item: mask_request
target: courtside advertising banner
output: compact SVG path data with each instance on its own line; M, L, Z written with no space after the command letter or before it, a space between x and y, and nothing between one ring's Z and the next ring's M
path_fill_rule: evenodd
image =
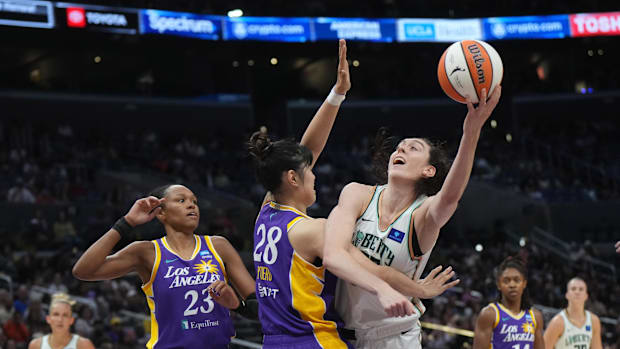
M570 27L568 19L568 15L552 15L548 16L531 16L509 17L500 17L484 18L483 21L484 34L485 40L527 39L550 39L570 37Z
M312 21L314 32L313 40L336 40L341 39L380 42L393 42L396 37L396 32L395 19L375 19L353 18L337 18L319 17Z
M577 14L570 15L570 21L571 33L573 37L596 36L605 36L620 35L620 12L609 12L607 13L599 13Z
M445 19L438 19L434 21L435 37L435 41L440 42L454 42L464 40L483 40L483 35L482 28L480 19L461 19L457 20Z
M154 10L149 9L140 11L140 34L152 34L173 35L211 40L217 40L221 37L223 16L203 15L178 12Z
M237 18L227 18L224 23L224 40L250 40L265 41L288 42L304 42L311 41L310 18L292 18L270 17L239 17Z
M397 41L402 42L430 42L435 41L435 30L434 19L415 19L410 18L406 19L396 19L397 29Z
M93 5L89 5L70 3L56 3L57 11L56 10L59 28L62 22L68 28L73 29L134 35L138 33L139 29L139 21L138 16L139 10L135 9L128 9Z
M34 1L22 0L16 1L0 0L0 25L21 27L42 28L48 29L53 28L55 23L52 3L48 1Z

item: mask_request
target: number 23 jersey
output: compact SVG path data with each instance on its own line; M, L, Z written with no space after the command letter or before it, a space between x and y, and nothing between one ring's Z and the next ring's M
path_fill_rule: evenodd
M196 246L191 258L185 261L171 249L165 237L152 241L156 251L154 264L150 280L142 286L151 312L151 337L146 346L150 349L183 348L227 348L231 338L234 334L234 328L230 316L229 310L213 301L207 290L211 283L220 280L227 280L226 271L221 258L214 248L210 237L194 235Z

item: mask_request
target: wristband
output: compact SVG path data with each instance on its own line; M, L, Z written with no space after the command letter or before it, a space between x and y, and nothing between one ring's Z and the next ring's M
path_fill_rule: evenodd
M239 298L240 303L239 307L237 307L234 311L246 318L254 320L258 320L258 302L256 298L256 294L254 293L250 295L244 300Z
M120 217L113 226L112 229L116 230L121 236L125 236L130 233L133 229L133 227L129 225L124 216Z
M332 89L326 99L326 101L330 104L334 106L340 106L343 101L345 100L346 96L346 95L337 93Z

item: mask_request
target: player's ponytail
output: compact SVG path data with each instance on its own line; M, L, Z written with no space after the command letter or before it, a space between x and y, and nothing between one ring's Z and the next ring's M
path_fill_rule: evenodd
M387 171L391 154L394 150L396 143L396 137L392 136L391 135L387 127L380 127L376 135L374 142L371 147L372 161L372 172L378 185L387 184L388 177L388 173Z
M263 132L255 132L247 143L248 151L254 159L256 168L256 174L259 181L267 190L273 193L277 192L281 184L282 172L290 170L296 170L303 179L303 167L312 165L313 159L313 154L308 148L290 139L279 140L274 142Z
M248 150L250 154L258 161L264 161L267 155L272 149L272 143L267 134L259 131L256 131L250 138L248 145Z

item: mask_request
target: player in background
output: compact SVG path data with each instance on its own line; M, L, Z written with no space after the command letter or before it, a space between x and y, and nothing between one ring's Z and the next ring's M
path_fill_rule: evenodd
M589 311L585 310L585 303L588 298L587 285L583 279L576 277L570 280L567 284L565 297L568 302L568 306L552 318L544 334L546 349L602 349L601 330L600 318Z
M474 334L474 342L473 349L545 349L543 334L543 317L540 311L532 307L527 290L527 269L524 262L518 258L508 257L500 264L496 272L496 284L500 293L497 301L490 304L482 309L476 323Z
M91 341L76 334L72 334L70 330L75 320L72 311L72 306L75 302L66 294L62 293L57 293L52 296L49 309L49 313L46 317L46 321L49 325L51 329L51 333L39 338L32 340L28 346L28 349L50 349L54 348L71 349L94 349L95 347Z

